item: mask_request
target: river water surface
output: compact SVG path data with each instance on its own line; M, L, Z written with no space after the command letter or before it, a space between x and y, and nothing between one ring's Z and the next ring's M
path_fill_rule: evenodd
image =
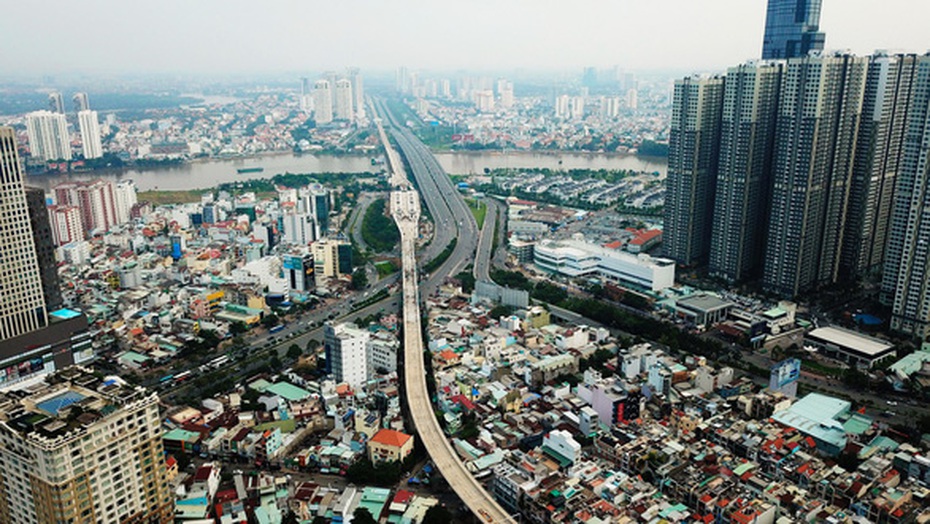
M118 180L130 179L135 181L139 190L182 190L211 188L223 183L262 178L269 178L279 173L360 172L380 171L381 166L372 166L369 156L343 156L282 153L257 157L225 160L217 159L198 161L176 166L97 171L62 175L27 175L27 184L48 189L62 182L88 180L99 178ZM661 159L646 159L630 155L586 154L577 153L497 152L445 152L436 154L440 163L449 174L466 174L483 173L485 168L607 169L612 170L628 169L640 171L665 173L667 164ZM238 168L263 167L263 172L238 173Z

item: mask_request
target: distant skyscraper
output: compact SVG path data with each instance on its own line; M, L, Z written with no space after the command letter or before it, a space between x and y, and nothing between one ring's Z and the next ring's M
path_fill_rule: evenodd
M824 48L825 34L819 31L819 24L821 9L821 0L768 0L768 4L763 45L762 59L784 59L806 56L810 50L820 50Z
M493 90L480 90L474 92L475 104L479 112L485 113L489 113L493 112L495 107Z
M584 68L582 79L582 86L587 87L592 87L596 86L598 79L597 68L590 66Z
M720 134L720 122L724 91L724 79L719 77L706 78L698 77L688 77L675 82L673 108L671 126L663 240L666 255L682 265L691 266L707 263L710 251L713 204L716 182Z
M500 105L502 109L509 109L513 106L514 100L513 84L509 81L505 80L500 80L498 83L498 92L500 100Z
M329 81L321 79L316 81L314 85L314 118L317 124L326 124L333 121L333 108L331 92L331 86Z
M849 190L866 78L868 59L846 55L831 56L795 58L788 61L782 82L776 129L775 156L769 226L764 265L764 287L772 292L791 297L837 281Z
M25 189L31 227L37 256L38 268L41 278L43 293L47 311L51 312L62 308L62 299L57 269L57 261L55 255L56 246L50 224L49 214L44 189L28 187Z
M440 88L442 97L448 99L452 98L451 83L450 79L442 79Z
M721 123L720 148L714 203L713 226L710 256L710 274L732 283L758 276L762 266L771 181L776 118L781 77L784 65L780 62L770 63L748 63L729 69L726 77Z
M570 117L573 120L579 120L583 119L585 111L585 98L581 96L576 96L571 98L569 107Z
M82 142L82 148L84 159L92 159L99 158L103 156L99 124L97 112L85 109L78 112L78 118L79 126Z
M903 153L897 177L891 228L888 235L887 250L885 255L882 294L883 301L892 305L891 328L922 338L930 337L930 215L926 212L930 207L930 127L930 54L918 57L912 98L907 117L906 132L903 139Z
M627 108L634 111L638 109L638 93L636 89L632 88L627 91L627 95L626 99L627 103Z
M555 114L556 118L568 118L570 113L569 111L570 99L568 95L564 94L556 97L555 102Z
M38 260L24 184L24 180L18 155L15 134L11 127L0 127L0 191L2 195L3 213L0 219L0 294L0 340L6 340L44 327L48 321Z
M72 99L74 107L75 113L80 113L81 111L85 111L90 110L89 100L86 92L79 92L75 93Z
M57 91L53 91L48 96L48 100L49 110L54 113L65 114L63 97L61 93Z
M395 81L395 86L396 90L403 94L409 93L410 89L410 80L409 73L406 67L400 67L396 70Z
M355 120L354 105L354 101L351 80L343 78L336 81L335 86L334 118L338 120L345 120L351 122Z
M68 160L72 158L67 122L64 114L45 111L36 111L27 115L26 119L27 131L30 149L33 157L41 161L56 160Z
M355 111L358 118L364 118L365 114L365 105L363 87L363 80L359 68L349 68L347 71L347 78L350 80L352 89L354 106Z
M882 265L891 218L895 181L902 162L903 146L917 60L916 55L896 55L876 54L870 58L868 74L856 147L855 165L851 184L842 255L843 273L849 277L861 276L878 270Z
M302 112L309 112L312 108L313 104L312 99L312 87L309 78L303 77L301 80L301 89L299 101L299 107Z
M604 118L617 118L620 114L620 98L615 96L607 96L603 101L601 107L601 113Z

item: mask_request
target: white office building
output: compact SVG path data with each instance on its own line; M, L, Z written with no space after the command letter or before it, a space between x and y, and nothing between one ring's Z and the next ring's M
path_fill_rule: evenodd
M66 117L62 114L43 110L29 113L26 118L27 132L30 150L34 158L44 161L55 160L71 160L72 156Z
M284 242L291 244L306 246L317 239L317 226L312 213L288 213L283 216L284 234Z
M576 236L574 239L561 241L545 240L536 244L534 251L534 262L540 269L572 278L583 277L598 277L607 282L636 287L658 292L674 285L675 273L674 261L662 258L655 258L645 254L635 255L602 247L582 240Z
M79 127L82 141L82 148L84 159L93 159L103 157L100 129L97 112L92 110L80 110L78 114Z
M400 347L400 343L393 335L389 335L380 337L376 334L371 340L368 349L368 366L370 371L377 371L381 370L394 373L397 369L397 357Z
M363 387L368 380L368 350L370 339L369 332L358 328L353 324L326 324L324 331L324 346L326 354L326 362L337 383L347 383L354 389Z

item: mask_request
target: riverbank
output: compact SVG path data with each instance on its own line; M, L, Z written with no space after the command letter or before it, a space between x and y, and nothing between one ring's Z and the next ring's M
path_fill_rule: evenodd
M132 179L140 191L184 191L209 189L224 183L234 183L248 180L267 179L283 173L379 173L383 165L372 165L370 160L373 155L335 155L282 152L270 152L265 154L230 158L201 158L178 165L113 169L64 174L27 175L27 184L49 190L56 185L64 182L87 181L102 178L115 181ZM491 152L437 152L436 158L447 173L454 175L483 174L485 169L511 168L520 169L547 168L553 170L586 169L593 170L624 170L665 174L668 164L660 159L649 159L627 154L579 152L552 152L495 151ZM239 168L263 168L261 173L238 173Z

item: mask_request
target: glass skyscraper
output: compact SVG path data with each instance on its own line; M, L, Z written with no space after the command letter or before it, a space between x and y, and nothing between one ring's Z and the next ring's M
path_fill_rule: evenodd
M767 59L783 59L806 56L810 50L823 50L826 35L819 31L819 23L822 0L769 0L766 19L762 58Z

